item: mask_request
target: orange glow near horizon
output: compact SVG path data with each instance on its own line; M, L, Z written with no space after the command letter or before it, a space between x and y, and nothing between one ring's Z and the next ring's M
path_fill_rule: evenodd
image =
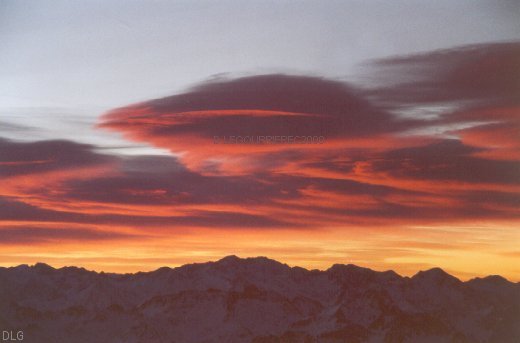
M8 267L23 264L47 263L56 268L73 265L100 272L132 273L140 271L152 271L164 266L177 267L186 264L213 261L232 254L245 258L263 256L294 266L324 270L335 264L354 264L379 271L393 270L404 276L411 276L421 270L440 267L462 280L499 274L515 282L520 281L520 272L518 265L520 234L515 229L520 223L511 222L495 226L475 223L457 226L404 227L400 230L364 227L356 229L332 228L317 231L269 230L264 232L251 230L240 231L196 229L173 237L160 236L137 239L112 240L104 242L52 242L33 245L17 245L3 246L0 258L0 266Z

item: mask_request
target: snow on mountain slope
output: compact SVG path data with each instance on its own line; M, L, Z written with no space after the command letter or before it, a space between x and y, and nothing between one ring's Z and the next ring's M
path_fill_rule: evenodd
M41 264L0 269L0 330L23 330L26 342L306 342L520 342L520 284L510 282L498 275L463 282L437 268L420 272L411 278L398 276L394 271L378 272L352 265L335 265L326 271L308 270L297 267L291 267L263 257L243 259L231 255L219 261L187 265L175 269L161 268L153 272L121 275L90 272L81 268L71 267L57 269Z

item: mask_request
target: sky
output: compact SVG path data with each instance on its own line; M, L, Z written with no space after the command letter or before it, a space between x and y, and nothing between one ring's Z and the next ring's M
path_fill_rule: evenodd
M0 10L0 266L45 262L54 266L77 265L96 270L132 272L217 259L227 255L265 256L303 267L325 269L335 263L352 263L378 270L392 269L404 275L437 266L463 279L496 273L520 282L520 40L519 5L514 1L297 1L88 1L1 1ZM318 143L302 137L319 137Z

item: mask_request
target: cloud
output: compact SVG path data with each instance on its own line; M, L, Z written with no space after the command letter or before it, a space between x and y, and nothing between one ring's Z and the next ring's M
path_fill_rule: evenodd
M345 84L335 81L312 77L281 75L263 75L237 79L211 82L194 88L185 93L132 106L115 110L106 115L101 126L115 129L132 134L136 130L143 130L142 134L171 135L194 134L212 139L213 135L302 135L323 134L331 137L340 136L356 136L394 130L400 125L388 113L382 112L357 95L355 89Z
M446 108L438 113L438 117L423 125L433 131L443 127L459 127L447 130L451 136L455 136L467 145L481 149L473 154L488 160L509 160L517 163L520 159L520 71L520 42L508 42L506 43L492 43L461 47L416 55L380 60L374 64L375 70L382 75L380 81L386 86L371 88L365 94L386 109L398 112L404 109L413 110L417 119L428 113L427 108Z
M93 229L77 228L63 228L41 227L15 227L6 227L0 228L0 245L26 245L52 243L67 242L90 241L124 240L133 239L142 239L146 236L137 235L133 235L112 231L105 231Z
M321 78L283 75L266 75L230 80L222 79L195 87L184 93L114 110L103 117L100 127L122 132L132 139L154 144L180 154L179 162L199 178L197 184L204 184L202 174L210 180L217 175L230 192L219 200L233 202L233 188L248 202L250 194L258 194L257 203L272 201L311 211L313 206L321 211L352 222L382 218L415 219L485 217L518 217L518 212L510 206L518 197L520 178L518 126L518 59L520 50L518 43L499 43L457 48L383 60L375 64L385 72L380 74L384 86L362 91L351 85ZM267 135L324 135L327 139L323 145L250 145L244 144L214 145L212 136ZM420 114L425 107L434 106L446 109L435 119ZM239 181L269 185L247 191L231 186ZM343 203L350 197L365 199L361 204ZM413 115L401 116L400 109L412 109ZM449 127L442 136L434 133L442 127ZM423 129L421 136L411 134L411 129ZM337 199L338 203L333 205L326 197ZM450 189L438 188L444 182ZM484 201L477 205L475 198Z
M436 181L450 180L468 183L513 184L520 185L520 163L516 161L488 160L474 156L474 154L480 152L481 148L464 145L460 140L450 139L445 139L438 142L424 146L391 150L379 156L371 165L375 172L388 172L399 178L409 178Z
M0 139L0 149L2 152L0 155L0 176L5 177L40 173L98 165L104 164L110 161L112 158L108 156L95 153L92 146L63 140L30 142L16 142L3 139Z
M520 58L520 42L508 42L506 43L493 43L459 47L416 55L384 59L375 63L376 71L382 75L387 75L379 81L385 81L393 85L373 89L370 94L396 106L407 104L455 103L474 106L484 104L488 106L516 105L520 104L520 66L518 62Z
M295 151L317 150L323 146L312 144L302 144L303 139L296 140L300 144L215 144L215 136L221 142L230 141L232 137L247 137L256 142L258 137L306 137L310 136L321 137L338 149L364 138L394 133L405 128L414 127L417 123L411 120L400 120L388 112L379 109L359 95L359 90L342 82L313 77L281 75L263 75L229 80L220 80L201 85L181 94L154 100L114 110L104 116L99 126L120 132L135 141L142 141L182 154L182 161L191 169L201 172L233 172L237 174L257 169L262 170L273 161L274 152L281 155Z
M204 175L188 169L176 157L160 156L146 156L118 157L98 154L87 147L79 150L91 159L82 160L69 152L74 145L62 142L58 146L66 146L70 149L55 150L55 161L62 161L52 166L57 178L51 182L52 189L40 178L39 169L21 170L22 174L32 173L27 188L8 181L18 176L10 174L4 187L11 185L10 196L0 198L0 217L8 223L62 223L133 228L139 231L152 228L158 233L182 232L193 227L227 229L317 229L328 226L369 225L376 223L384 225L421 220L428 222L443 218L457 218L467 212L472 203L465 193L452 195L432 194L429 190L413 189L390 183L385 185L369 180L355 180L360 163L367 163L365 168L371 167L372 178L379 172L391 174L400 170L402 174L391 177L408 179L415 176L398 163L402 160L427 158L427 148L423 151L388 151L384 161L379 157L373 161L352 159L352 165L345 169L332 167L332 171L341 174L342 178L309 173L297 175L285 173L257 173L250 175ZM487 211L480 212L479 217L497 214L510 216L516 212L511 206L515 198L495 191L484 203L491 204ZM111 167L103 172L85 177L70 175L60 179L61 173L57 167L68 169L75 165L81 166L89 161L108 163ZM20 145L34 151L48 151L37 145L49 146L47 142ZM331 168L335 159L311 167L323 171ZM470 148L458 147L461 155L471 152ZM450 198L457 206L445 201L444 197ZM461 158L447 150L456 160ZM427 176L428 182L435 178L431 175ZM20 156L27 156L20 150ZM303 158L297 154L294 159ZM493 211L493 202L497 208Z
M520 161L520 121L514 118L502 120L488 124L477 125L472 127L455 131L454 134L458 135L462 141L469 145L479 148L479 150L473 154L488 160L507 160L516 162ZM516 111L520 114L520 106Z
M291 227L291 223L282 219L270 218L268 216L245 213L239 211L205 210L190 210L184 213L178 213L170 215L163 213L156 213L152 211L143 213L137 213L130 207L122 212L109 208L101 213L95 211L103 207L107 203L83 202L85 200L71 199L64 196L60 199L42 199L39 207L22 201L4 198L0 197L0 217L7 223L19 222L50 223L91 224L101 225L105 227L115 226L120 227L132 227L142 230L152 227L159 230L164 228L172 234L191 227L220 228L280 228ZM50 205L55 205L61 201L66 203L72 200L76 200L77 209L72 208L66 211L46 208ZM45 200L50 202L45 204ZM126 202L127 206L131 202ZM156 209L160 212L161 208ZM83 204L83 208L79 208Z
M381 64L404 71L393 75L389 87L366 90L332 80L305 76L267 75L235 79L220 79L193 88L183 93L114 110L102 117L99 126L122 133L133 140L169 149L172 156L119 156L100 153L98 147L65 141L44 141L25 143L1 140L0 171L2 178L0 205L0 227L8 241L30 244L29 236L34 233L36 243L58 240L65 225L78 231L63 239L67 241L109 240L97 231L121 233L118 242L140 236L155 244L184 234L188 245L204 240L197 232L216 238L217 232L236 233L246 236L275 230L279 236L290 230L318 236L329 230L351 236L375 227L384 232L406 234L409 226L464 225L470 221L517 226L520 216L520 177L518 125L518 108L511 90L494 81L491 71L497 68L497 79L510 77L501 68L510 68L511 45L485 45L390 60ZM214 136L323 135L326 141L319 144L214 144ZM470 83L457 79L473 68L490 57L490 66L482 68L482 75ZM423 117L421 110L432 105L445 109L435 119ZM410 107L406 120L399 111ZM442 127L449 127L440 134L435 133ZM401 75L408 75L405 83Z

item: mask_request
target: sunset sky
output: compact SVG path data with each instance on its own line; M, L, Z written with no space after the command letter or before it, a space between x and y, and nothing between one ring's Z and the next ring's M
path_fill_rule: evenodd
M396 1L218 1L87 1L1 1L0 12L0 266L45 262L53 266L75 265L99 271L132 272L218 259L227 255L266 256L291 265L325 269L336 263L351 263L377 270L392 269L404 275L438 266L464 280L495 273L520 282L520 21L520 5L515 1ZM321 145L292 142L222 144L235 137L324 137Z

